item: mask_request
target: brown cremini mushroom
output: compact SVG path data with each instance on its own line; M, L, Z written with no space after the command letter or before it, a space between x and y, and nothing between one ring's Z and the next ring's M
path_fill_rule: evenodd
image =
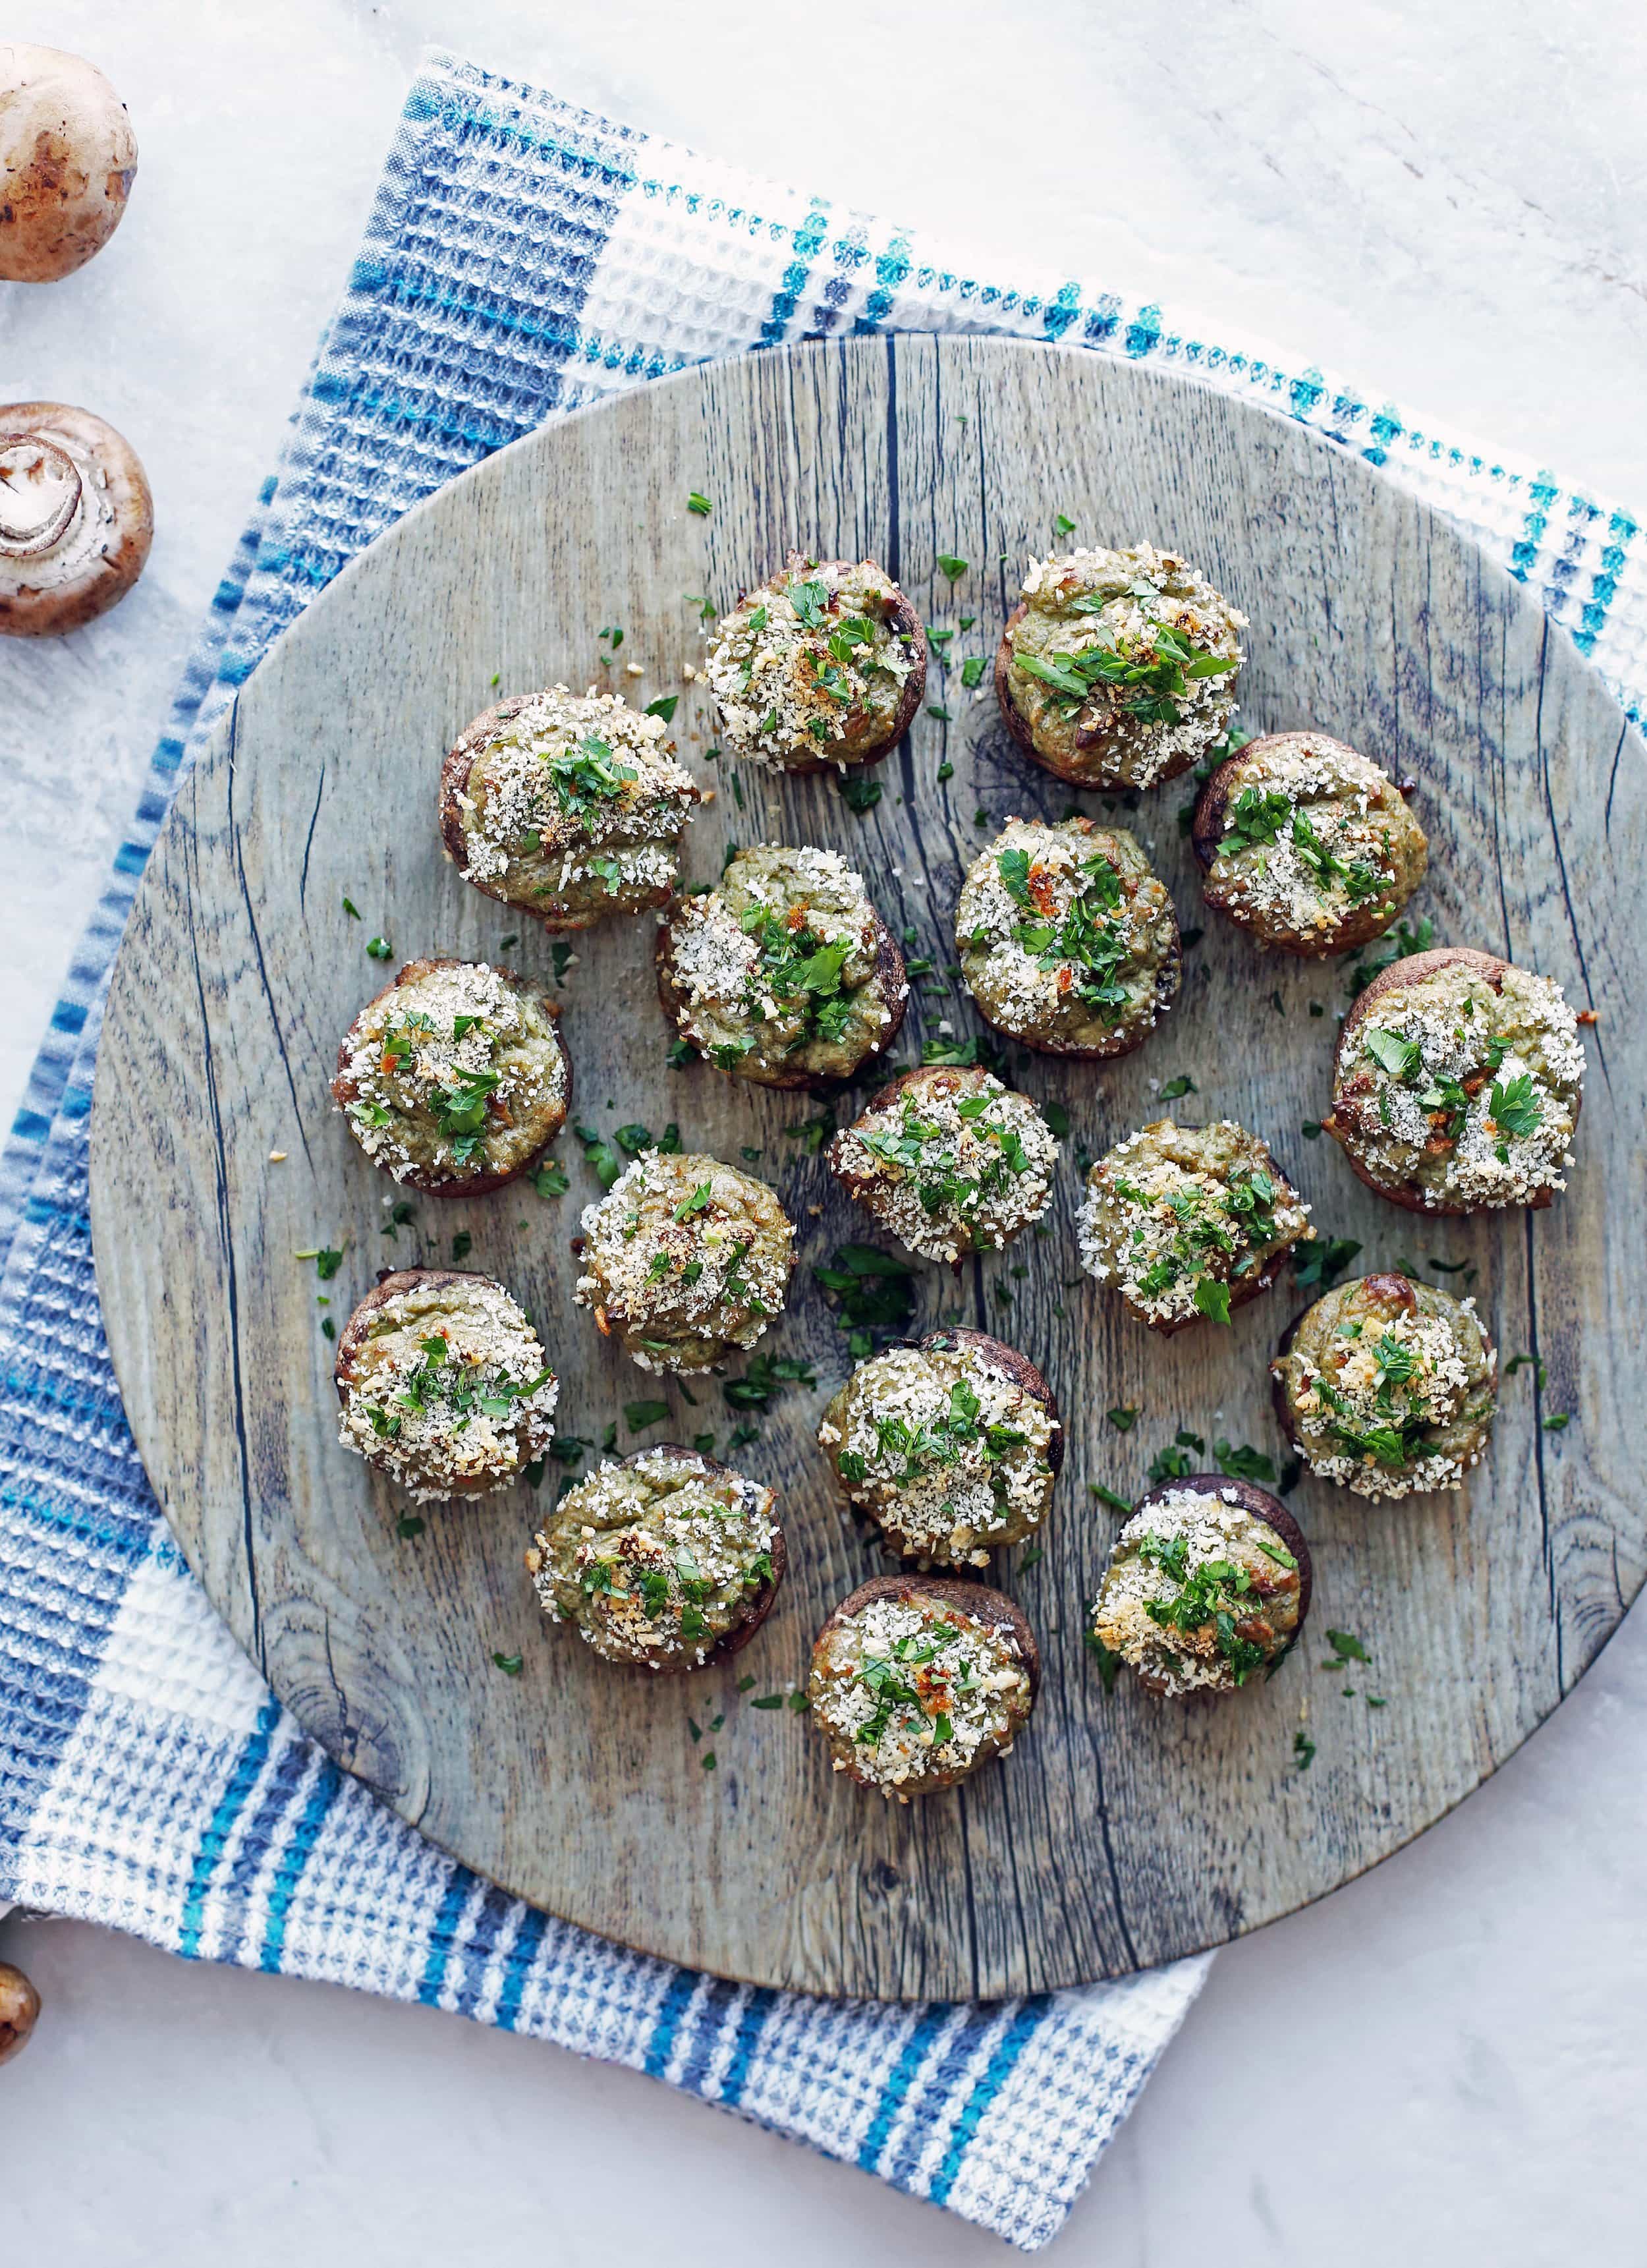
M142 571L152 541L152 499L141 464L125 439L102 419L84 409L40 401L0 406L0 635L55 636L87 623L122 598Z
M53 282L73 272L104 247L121 218L137 164L136 145L125 107L105 76L78 56L46 46L0 43L0 279L30 283Z
M0 1962L0 2064L4 2064L22 2051L33 2032L40 2007L40 1994L24 1972L9 1962Z

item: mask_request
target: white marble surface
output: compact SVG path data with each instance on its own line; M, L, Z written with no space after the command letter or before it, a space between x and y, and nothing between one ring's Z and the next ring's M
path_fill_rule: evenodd
M0 1101L9 1111L191 636L261 475L347 261L417 46L438 39L595 106L994 252L1004 266L1027 232L1054 265L1136 284L1221 335L1284 342L1435 421L1647 509L1640 377L1647 360L1647 142L1640 131L1647 22L1636 1L1185 0L1170 11L962 0L829 11L618 0L580 18L526 0L13 0L5 32L79 48L111 73L133 108L143 163L128 219L107 253L56 288L0 287L0 395L82 401L127 431L154 478L159 534L147 578L117 615L67 643L0 650L0 924L6 981ZM1491 2260L1500 2268L1640 2257L1639 2139L1647 2102L1647 1822L1639 1796L1647 1718L1647 1629L1637 1616L1550 1726L1465 1809L1367 1880L1231 1951L1059 2243L1060 2261L1165 2268L1211 2252L1224 2267ZM638 2264L665 2242L679 2268L721 2262L731 2185L746 2256L956 2264L1002 2257L996 2241L644 2081L441 2017L287 1982L187 1965L85 1928L12 1918L0 1949L33 1971L49 2006L29 2054L0 2073L7 2260L168 2268L356 2268L441 2259Z

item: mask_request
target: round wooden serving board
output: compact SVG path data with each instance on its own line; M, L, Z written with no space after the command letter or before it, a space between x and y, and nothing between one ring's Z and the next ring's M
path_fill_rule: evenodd
M1260 409L1077 350L920 337L812 345L691 372L554 424L455 481L370 549L283 637L180 791L121 946L100 1049L92 1133L92 1221L107 1333L137 1446L190 1563L277 1693L342 1764L469 1867L562 1916L656 1954L761 1984L896 1999L1003 1995L1099 1979L1224 1940L1321 1895L1394 1850L1481 1783L1572 1688L1642 1584L1647 1545L1636 1308L1643 1268L1644 754L1598 680L1517 584L1371 470ZM573 1308L571 1239L597 1184L569 1130L558 1203L523 1184L467 1204L424 1200L390 1238L392 1185L356 1151L327 1092L339 1034L402 959L452 951L550 974L549 940L461 882L437 844L436 775L458 728L502 692L610 681L638 703L680 693L674 733L714 799L688 835L687 875L714 877L728 839L835 845L861 867L884 917L937 966L897 1052L977 1020L945 971L961 873L1009 814L1062 814L1071 792L1017 755L962 659L991 654L1026 560L1056 548L1060 513L1088 543L1156 540L1197 562L1251 618L1242 720L1262 730L1316 725L1416 780L1432 864L1412 914L1547 973L1599 1015L1570 1191L1547 1213L1427 1224L1375 1200L1304 1123L1322 1116L1345 972L1265 954L1201 907L1173 783L1126 809L1078 799L1136 829L1196 929L1178 1006L1138 1054L1099 1068L1014 1055L1015 1082L1070 1118L1049 1229L956 1278L917 1263L918 1325L963 1319L1019 1344L1054 1382L1071 1450L1037 1564L1013 1551L995 1570L1038 1630L1047 1672L1034 1722L1011 1757L966 1788L901 1808L838 1780L805 1716L750 1705L805 1676L811 1638L835 1601L882 1565L836 1507L812 1432L849 1358L810 1269L871 1227L785 1130L818 1106L668 1064L647 917L580 939L562 996L580 1117L607 1132L636 1120L769 1177L798 1226L802 1266L765 1352L805 1358L819 1386L786 1388L738 1461L782 1492L792 1572L759 1639L724 1669L655 1682L610 1669L538 1614L521 1555L555 1479L396 1531L401 1506L339 1444L325 1314L341 1321L384 1266L450 1261L456 1233L536 1317L562 1380L562 1429L595 1440L615 1418L620 1447L732 1428L719 1379L664 1387L672 1422L631 1436L622 1405L659 1393ZM1156 1090L1187 1073L1186 1121L1230 1114L1268 1138L1327 1233L1361 1240L1357 1271L1406 1259L1475 1298L1502 1351L1540 1357L1505 1379L1491 1456L1464 1492L1382 1507L1310 1482L1289 1499L1314 1548L1318 1594L1306 1641L1274 1680L1213 1707L1162 1705L1123 1676L1108 1697L1082 1646L1082 1615L1119 1520L1087 1484L1136 1497L1152 1454L1180 1428L1282 1454L1269 1417L1266 1359L1304 1295L1286 1282L1235 1318L1162 1342L1077 1272L1077 1161L1165 1110ZM873 811L857 817L828 778L787 781L712 769L696 594L724 608L790 548L881 561L951 643ZM1329 1626L1359 1637L1371 1663L1324 1671ZM343 1247L330 1285L295 1252Z

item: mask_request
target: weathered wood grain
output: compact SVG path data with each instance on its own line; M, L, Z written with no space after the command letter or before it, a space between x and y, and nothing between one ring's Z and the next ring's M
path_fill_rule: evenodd
M93 1222L108 1334L137 1441L184 1549L239 1637L312 1732L445 1847L551 1910L647 1949L758 1982L890 1997L1011 1993L1109 1975L1223 1940L1318 1896L1390 1852L1460 1800L1524 1739L1592 1660L1647 1571L1633 1308L1643 1275L1643 752L1597 681L1521 589L1365 468L1244 405L1071 350L904 338L777 352L652 386L504 452L419 510L349 570L281 642L180 795L141 891L111 992L93 1117ZM885 917L943 969L962 868L1009 813L1109 812L1146 841L1198 943L1171 1019L1138 1054L1099 1067L1019 1057L1021 1084L1071 1116L1051 1231L952 1278L921 1269L919 1324L962 1320L1015 1342L1048 1373L1070 1421L1070 1455L1038 1565L1005 1554L993 1575L1029 1612L1046 1661L1037 1719L1010 1760L967 1788L901 1811L836 1781L805 1719L742 1699L804 1677L811 1633L879 1561L834 1505L812 1429L847 1359L807 1270L865 1224L785 1133L813 1104L666 1066L648 919L581 939L563 998L581 1116L607 1129L636 1118L735 1161L748 1145L799 1223L804 1265L774 1350L810 1359L819 1389L789 1391L740 1460L783 1493L793 1568L775 1614L734 1666L687 1681L621 1679L540 1619L520 1561L537 1500L522 1491L396 1535L396 1506L337 1445L323 1313L341 1318L383 1265L447 1258L457 1230L540 1318L562 1381L563 1428L592 1437L654 1389L572 1310L570 1240L595 1182L564 1136L572 1191L556 1205L518 1187L386 1230L389 1189L331 1116L326 1082L337 1038L380 977L362 947L375 929L412 954L497 953L547 976L548 941L463 885L439 856L432 801L446 743L499 690L613 676L596 631L621 622L632 698L679 689L681 747L702 760L712 739L702 696L680 674L702 652L691 592L724 605L794 544L883 561L952 644L908 742L882 767L883 800L859 820L827 781L726 777L690 837L689 872L712 876L726 840L818 841L857 860ZM992 652L1020 567L1063 512L1087 541L1161 540L1200 563L1252 617L1243 717L1264 730L1316 725L1417 780L1432 864L1413 914L1551 974L1600 1013L1572 1189L1545 1215L1425 1224L1377 1201L1302 1124L1325 1109L1342 973L1272 955L1202 912L1173 784L1124 811L1023 762L960 661ZM1314 1549L1314 1627L1356 1631L1372 1666L1327 1675L1309 1643L1273 1683L1216 1709L1160 1706L1124 1680L1107 1699L1082 1655L1081 1616L1116 1522L1086 1484L1137 1494L1150 1455L1180 1426L1272 1452L1265 1361L1296 1305L1290 1282L1235 1318L1163 1344L1075 1273L1078 1160L1161 1110L1155 1089L1181 1071L1197 1085L1180 1115L1232 1114L1269 1138L1326 1231L1360 1238L1364 1266L1461 1262L1497 1341L1546 1363L1508 1380L1490 1463L1463 1496L1380 1507L1309 1482L1290 1499ZM668 1388L677 1436L731 1430L717 1382ZM900 1061L939 1022L976 1028L960 993L944 985L914 1002ZM291 1254L325 1241L347 1248L332 1287ZM1102 1418L1116 1403L1143 1408L1124 1438ZM1292 1768L1306 1709L1314 1767ZM951 591L937 555L973 563Z

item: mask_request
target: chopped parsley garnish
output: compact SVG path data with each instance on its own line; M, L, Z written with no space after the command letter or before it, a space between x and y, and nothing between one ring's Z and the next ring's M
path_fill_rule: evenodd
M376 935L367 941L365 950L369 956L378 961L386 961L391 957L393 949L387 939L380 935Z
M941 554L937 556L936 565L952 585L968 571L969 563L965 559L954 555Z
M1427 916L1410 926L1403 920L1372 947L1363 949L1355 958L1347 977L1347 990L1354 998L1377 976L1401 959L1430 949L1434 935L1434 924Z
M493 1652L492 1658L495 1666L504 1674L511 1676L519 1675L523 1669L523 1657L519 1653L505 1654L500 1652Z
M557 1162L550 1161L540 1168L533 1177L533 1186L540 1198L550 1201L564 1195L570 1185L569 1179L564 1170Z
M864 1244L849 1243L838 1248L830 1265L815 1267L812 1272L847 1333L849 1351L855 1360L865 1359L874 1351L877 1343L907 1332L915 1309L914 1283L911 1270L890 1255Z
M1268 1483L1276 1479L1276 1467L1268 1455L1246 1444L1232 1447L1226 1440L1219 1439L1213 1444L1213 1454L1221 1472L1229 1476ZM1288 1557L1282 1564L1292 1565ZM1268 1556L1276 1557L1272 1550Z
M1018 666L1049 687L1069 711L1084 705L1100 686L1112 688L1116 705L1139 723L1172 725L1180 722L1192 681L1237 668L1238 659L1198 652L1183 633L1164 623L1151 622L1144 634L1122 644L1099 643L1079 652L1043 657L1017 653ZM1097 596L1075 602L1077 612L1099 613L1108 601Z
M1079 871L1084 879L1063 914L1055 914L1053 879L1021 849L1010 849L997 854L997 872L1007 892L1029 917L1013 925L1012 938L1044 970L1070 969L1073 994L1096 1010L1102 1023L1119 1024L1132 999L1121 976L1133 956L1124 925L1114 917L1122 908L1121 878L1107 858L1098 853L1084 860Z
M688 495L687 507L689 512L695 516L709 518L713 508L710 500L700 492L691 491Z
M645 705L643 714L658 717L666 724L672 722L678 708L680 696L674 694L658 696Z
M1158 1099L1168 1101L1200 1092L1195 1082L1187 1075L1180 1074L1164 1084L1158 1091Z
M1394 1080L1405 1082L1421 1068L1423 1053L1417 1041L1406 1039L1375 1026L1368 1028L1364 1036L1364 1050Z
M1335 1284L1363 1248L1357 1241L1343 1238L1320 1238L1295 1246L1291 1257L1295 1275L1300 1286L1316 1285L1324 1291Z
M880 781L868 776L861 769L836 774L837 791L849 809L860 816L864 815L880 801L883 791Z
M784 1384L794 1383L809 1389L817 1387L816 1375L809 1365L800 1359L755 1355L743 1378L728 1382L723 1388L724 1401L733 1407L766 1410Z
M1187 1538L1180 1534L1164 1541L1151 1531L1142 1537L1137 1547L1138 1557L1177 1587L1163 1597L1144 1600L1144 1611L1165 1632L1199 1633L1210 1627L1216 1646L1227 1663L1238 1687L1268 1659L1262 1646L1239 1634L1236 1621L1245 1615L1254 1584L1253 1577L1239 1563L1222 1556L1210 1557L1191 1568Z
M1495 1083L1489 1091L1488 1106L1489 1115L1500 1132L1513 1140L1530 1137L1542 1121L1543 1108L1530 1076L1523 1073L1505 1083Z

